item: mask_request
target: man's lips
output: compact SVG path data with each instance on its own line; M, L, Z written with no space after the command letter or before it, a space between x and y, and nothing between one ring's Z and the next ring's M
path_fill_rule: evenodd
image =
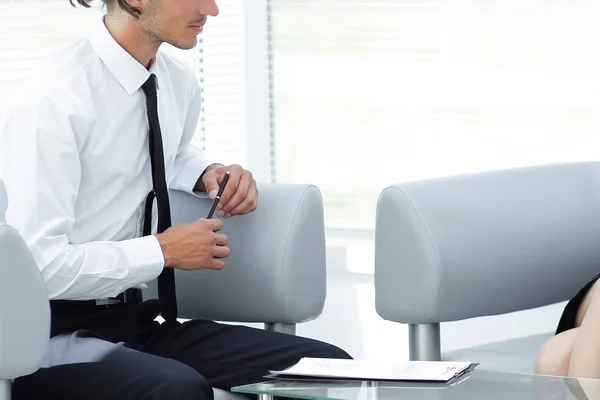
M195 30L197 32L201 32L203 29L204 24L205 26L206 20L205 18L204 20L197 23L191 25L191 28Z

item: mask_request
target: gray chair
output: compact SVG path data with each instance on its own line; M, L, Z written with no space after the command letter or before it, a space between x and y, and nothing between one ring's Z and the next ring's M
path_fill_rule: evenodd
M538 348L553 332L444 353L440 349L440 323L501 314L553 304L569 299L589 280L600 271L600 162L585 162L527 167L391 185L382 191L377 203L375 244L375 277L376 309L381 318L409 325L410 360L469 360L481 362L481 368L519 372L532 372Z
M11 382L15 378L33 373L38 369L42 362L48 345L50 332L50 311L47 293L39 271L33 257L17 232L10 226L0 223L0 400L11 400L10 390Z
M180 317L185 319L202 318L225 322L264 323L265 329L294 334L296 324L316 318L323 310L326 293L324 220L321 193L315 186L296 184L260 184L259 207L254 213L225 220L223 232L229 236L232 253L222 271L176 271L176 276ZM4 286L23 295L24 290L33 291L32 287L39 289L37 293L45 293L31 256L12 228L2 227L0 233L10 232L10 237L0 236L1 265L0 272L0 328L12 330L7 335L0 330L0 379L10 379L33 372L40 365L42 348L46 344L41 338L48 338L48 300L25 304L5 301L5 296L19 297ZM171 200L173 224L205 217L211 205L210 200L173 190ZM27 259L28 272L24 272L18 262L11 262L8 277L5 266L6 254L16 260ZM0 180L0 217L4 215L6 204L4 189ZM151 282L144 294L145 298L156 298L156 282ZM244 397L220 390L215 390L215 397L219 399ZM10 386L3 380L0 389L7 393ZM39 333L34 335L31 328L34 324L39 325ZM33 321L31 315L40 316ZM37 313L33 313L32 307L36 307Z

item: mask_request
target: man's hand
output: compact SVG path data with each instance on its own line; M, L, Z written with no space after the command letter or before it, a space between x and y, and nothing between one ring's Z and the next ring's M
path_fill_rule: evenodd
M228 243L228 236L216 233L223 227L223 221L216 219L201 219L194 222L186 223L171 227L162 233L156 235L162 249L166 267L172 267L184 270L211 269L222 269L225 263L220 259L229 256L230 252L229 248L225 247Z
M238 165L225 166L215 165L208 168L202 178L202 183L211 200L216 197L220 184L224 178L226 171L230 171L230 176L217 208L216 216L227 218L236 215L241 215L249 213L256 209L258 200L258 192L256 183L250 171L244 169Z

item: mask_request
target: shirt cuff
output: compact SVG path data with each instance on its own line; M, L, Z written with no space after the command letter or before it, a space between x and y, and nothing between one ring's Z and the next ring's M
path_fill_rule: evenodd
M194 188L200 176L205 169L211 164L204 160L200 157L194 157L189 159L182 169L177 179L177 186L181 188L187 192L191 194L198 194L198 192L194 192Z
M130 280L132 285L136 285L152 281L160 275L164 267L164 256L158 239L153 235L149 235L143 237L127 240L121 242L124 248L128 263L130 267L128 279Z

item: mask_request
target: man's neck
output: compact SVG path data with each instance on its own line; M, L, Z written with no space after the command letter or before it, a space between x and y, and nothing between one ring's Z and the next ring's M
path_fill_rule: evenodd
M146 33L142 31L134 17L124 13L109 14L105 18L104 22L107 28L110 33L120 46L124 48L130 55L148 69L159 48L161 43L157 40L151 37Z

